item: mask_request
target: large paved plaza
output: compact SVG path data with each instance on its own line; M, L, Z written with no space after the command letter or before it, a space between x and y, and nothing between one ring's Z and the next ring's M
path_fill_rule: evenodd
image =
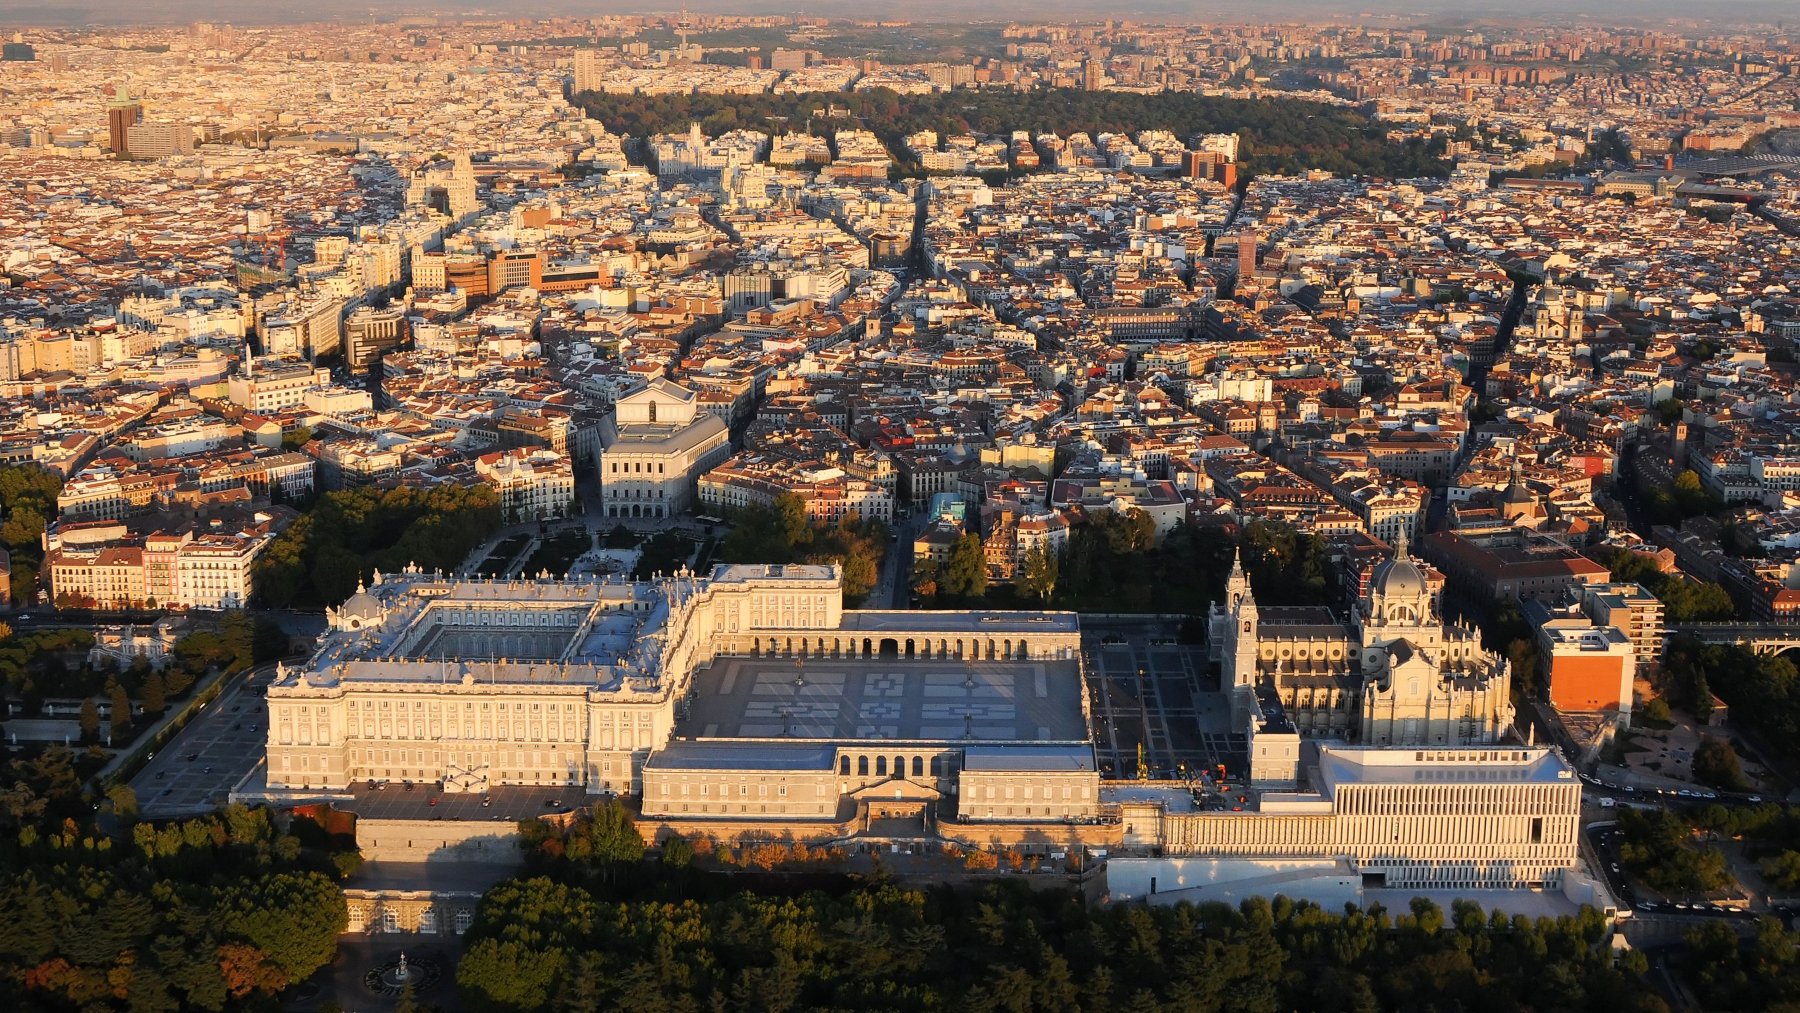
M724 658L696 672L690 708L676 728L676 738L784 738L843 741L873 739L1009 742L1082 741L1089 737L1082 710L1082 682L1075 660L973 662L948 659Z

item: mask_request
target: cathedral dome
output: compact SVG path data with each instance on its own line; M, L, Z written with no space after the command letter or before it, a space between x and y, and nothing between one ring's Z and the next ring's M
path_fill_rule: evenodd
M1378 566L1372 576L1371 589L1373 593L1389 600L1425 597L1428 591L1424 574L1411 557L1404 531L1396 541L1393 558Z
M1407 557L1398 555L1393 559L1380 565L1373 576L1372 585L1374 592L1390 599L1423 596L1426 592L1426 583L1422 571Z

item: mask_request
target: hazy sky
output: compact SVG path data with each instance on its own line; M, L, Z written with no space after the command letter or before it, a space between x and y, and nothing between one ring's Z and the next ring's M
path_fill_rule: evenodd
M246 24L370 17L370 12L417 14L487 14L510 17L675 11L680 3L636 3L605 0L439 0L435 2L372 3L367 0L318 0L267 4L232 0L0 0L0 23L62 25L142 23L164 24L211 19ZM1323 15L1347 18L1366 12L1388 22L1445 14L1494 18L1501 10L1490 0L1266 0L1253 4L1223 0L1125 0L1115 3L1074 0L988 0L979 6L983 19L1043 20L1104 17L1169 21L1203 20L1300 22ZM1787 0L1519 0L1504 6L1505 16L1565 20L1581 12L1632 22L1667 18L1718 19L1722 23L1800 21L1800 5ZM876 10L865 0L690 0L688 7L695 12L812 14L822 16L868 17ZM924 20L962 20L970 15L967 0L918 0L879 6L883 15Z

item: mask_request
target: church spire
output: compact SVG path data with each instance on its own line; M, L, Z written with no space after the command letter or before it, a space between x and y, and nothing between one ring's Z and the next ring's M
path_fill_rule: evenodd
M1226 591L1232 610L1236 611L1242 602L1254 602L1253 592L1243 562L1244 553L1241 545L1234 559L1232 568L1228 577Z

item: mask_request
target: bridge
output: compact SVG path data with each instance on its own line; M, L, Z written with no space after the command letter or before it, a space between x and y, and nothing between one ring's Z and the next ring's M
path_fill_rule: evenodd
M1750 646L1757 654L1771 654L1800 647L1800 622L1771 622L1749 623L1716 622L1712 623L1691 623L1667 627L1666 633L1669 638L1685 636L1710 644Z

